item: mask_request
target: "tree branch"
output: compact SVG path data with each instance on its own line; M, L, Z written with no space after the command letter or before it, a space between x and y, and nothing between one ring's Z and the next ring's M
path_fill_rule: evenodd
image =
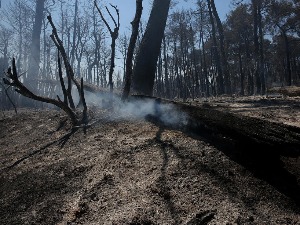
M99 12L101 18L105 24L108 29L111 35L113 32L108 23L104 17L96 2L96 0L94 2L95 7L96 7L98 12Z
M39 101L52 104L60 108L65 111L71 120L72 124L75 126L79 124L79 122L75 113L68 105L63 102L58 98L58 100L50 98L37 95L32 92L25 86L21 82L18 77L17 72L15 60L15 58L13 58L12 65L12 70L10 67L8 70L6 74L6 75L8 79L4 78L3 79L4 83L8 85L12 86L16 88L15 91L26 97Z

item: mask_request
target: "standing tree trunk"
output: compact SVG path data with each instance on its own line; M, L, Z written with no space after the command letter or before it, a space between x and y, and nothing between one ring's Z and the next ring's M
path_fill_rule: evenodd
M264 65L264 39L262 17L262 3L260 2L258 9L258 19L259 35L259 39L260 43L259 48L259 65L260 63L259 69L260 67L259 75L261 83L261 94L264 95L266 90L265 72Z
M126 60L126 66L125 83L122 96L123 100L127 98L129 94L130 90L132 74L132 63L135 46L138 35L139 26L140 20L142 13L143 8L142 5L142 0L136 0L136 11L134 20L131 22L132 28L132 32L129 45L128 48Z
M31 44L30 54L28 68L28 74L27 78L29 78L24 82L34 91L36 91L38 87L38 75L39 71L40 55L40 38L43 19L44 13L43 15L44 10L44 6L45 0L36 0L36 4L35 21L33 27L32 37Z
M216 35L215 24L212 9L211 4L211 0L207 0L209 11L209 15L212 28L212 32L213 46L213 54L216 62L217 72L218 70L217 83L217 94L224 94L225 92L224 84L223 69L221 65L220 56L218 49L218 47Z
M105 24L110 33L112 41L111 46L111 58L109 74L109 80L110 92L112 95L113 91L113 78L112 78L114 70L115 64L115 53L116 39L118 38L120 25L120 20L119 11L116 6L110 5L115 9L117 16L117 21L115 20L110 12L106 6L106 9L112 20L115 26L116 27L112 30L108 23L105 19L102 13L97 5L96 0L94 2L94 3L99 13L102 20Z
M76 0L75 3L75 11L74 15L73 32L73 36L72 47L70 55L70 63L72 67L74 67L75 55L76 47L77 49L76 43L77 27L77 22L78 6L78 0Z
M212 12L216 20L216 23L219 35L220 43L221 62L222 66L223 76L224 74L225 90L226 94L232 94L231 83L230 78L230 74L229 72L227 58L225 50L225 46L224 35L223 26L219 17L218 13L216 9L214 0L211 0L211 4Z
M147 25L145 33L143 37L137 54L133 73L132 88L133 92L138 94L151 95L153 94L153 90L154 84L156 67L159 54L166 24L167 19L171 0L154 0L150 16Z
M252 0L252 5L253 9L252 13L253 15L253 31L254 47L254 51L255 69L256 85L258 94L261 94L262 86L260 75L262 73L260 72L262 68L260 68L261 64L260 66L259 49L260 51L259 42L258 28L259 26L259 15L260 11L259 10L260 8L258 4L260 3L256 0Z
M289 44L288 37L286 33L287 31L282 28L279 24L276 24L277 26L280 30L283 36L284 43L285 47L286 59L286 69L287 67L286 77L287 85L290 86L292 85L292 74L290 60L290 49Z
M170 87L169 80L168 75L169 77L168 70L168 63L167 46L166 39L164 36L163 43L163 47L164 45L163 49L164 61L163 59L164 63L164 67L165 83L165 88L164 97L169 98L170 98Z
M239 65L240 77L240 88L241 86L240 95L243 96L245 95L244 89L246 88L244 86L245 76L243 68L242 55L241 45L239 45L238 52Z

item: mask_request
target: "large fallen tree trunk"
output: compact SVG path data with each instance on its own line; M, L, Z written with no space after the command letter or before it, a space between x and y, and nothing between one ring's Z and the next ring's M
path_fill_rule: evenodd
M83 82L83 86L84 90L95 94L108 94L109 92L109 90L104 88L102 88L94 84L88 83L84 81ZM74 78L78 81L76 82L80 82L80 80L76 78Z
M285 86L281 87L275 87L268 89L268 95L271 94L280 94L284 96L285 97L295 97L300 96L300 87L294 86Z
M95 94L104 94L109 93L109 90L104 88L102 88L96 85L91 83L87 83L86 81L83 81L83 86L84 90ZM58 85L57 86L61 85L61 81L60 80L50 79L38 79L39 82L44 83L46 83L54 86ZM80 84L81 83L81 79L75 78L76 82ZM68 82L67 77L64 77L64 82L66 83Z
M300 148L300 128L284 124L269 121L253 117L236 114L215 109L209 106L203 106L199 107L182 104L176 104L179 108L191 117L189 126L194 129L204 128L211 131L223 134L237 141L246 145L249 143L256 143L256 144L272 146L277 150L281 149L283 151L297 151L299 154Z
M183 103L180 103L164 99L142 96L132 96L133 99L152 99L158 103L156 104L172 104L179 110L188 116L188 122L184 129L188 131L203 135L214 134L220 135L226 139L226 138L238 145L241 145L245 147L248 145L264 148L265 147L274 151L274 153L278 153L284 155L300 155L300 127L292 126L280 123L273 122L257 118L222 111L207 104L199 106L194 106Z

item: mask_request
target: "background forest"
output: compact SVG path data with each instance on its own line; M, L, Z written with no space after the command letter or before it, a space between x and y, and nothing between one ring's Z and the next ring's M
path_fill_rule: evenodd
M232 0L232 10L228 13L225 21L220 20L218 13L212 0L195 0L192 9L184 9L176 6L175 0L169 14L156 71L154 89L153 94L158 97L183 99L224 95L264 95L270 87L300 85L300 0ZM52 29L46 17L51 14L63 44L76 77L83 77L84 81L104 89L108 89L108 78L111 56L111 38L93 3L83 0L66 1L60 0L12 0L1 15L0 26L0 65L1 77L5 76L4 72L10 66L12 58L16 57L16 67L21 80L33 91L42 95L50 97L61 95L58 71L57 49L50 37ZM113 76L114 91L118 93L123 89L126 58L130 36L129 32L120 34L116 41L117 61ZM11 108L8 95L18 107L28 104L12 88L8 88L1 82L0 89L0 99L2 108ZM140 24L137 45L137 49L142 38L146 22L142 20ZM100 8L105 3L98 1ZM112 18L106 13L107 20Z

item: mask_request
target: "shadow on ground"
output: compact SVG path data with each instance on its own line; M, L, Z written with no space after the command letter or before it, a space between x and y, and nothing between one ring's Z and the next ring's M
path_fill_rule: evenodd
M257 143L248 139L234 139L229 135L217 133L214 129L213 131L202 126L189 128L190 127L168 127L154 117L153 116L146 118L151 122L160 127L160 129L157 135L157 139L164 147L164 143L159 138L164 129L171 129L178 130L195 139L204 140L226 155L232 160L239 164L251 172L255 177L268 183L284 195L289 197L300 208L300 187L297 181L297 177L285 168L285 165L281 159L281 153L285 151L289 152L286 146L272 146L265 144ZM294 155L284 155L288 157L298 157L299 155L292 154ZM165 153L163 153L164 157L164 161L167 161L167 157ZM245 204L251 205L251 203L246 199ZM292 149L291 152L295 153Z

